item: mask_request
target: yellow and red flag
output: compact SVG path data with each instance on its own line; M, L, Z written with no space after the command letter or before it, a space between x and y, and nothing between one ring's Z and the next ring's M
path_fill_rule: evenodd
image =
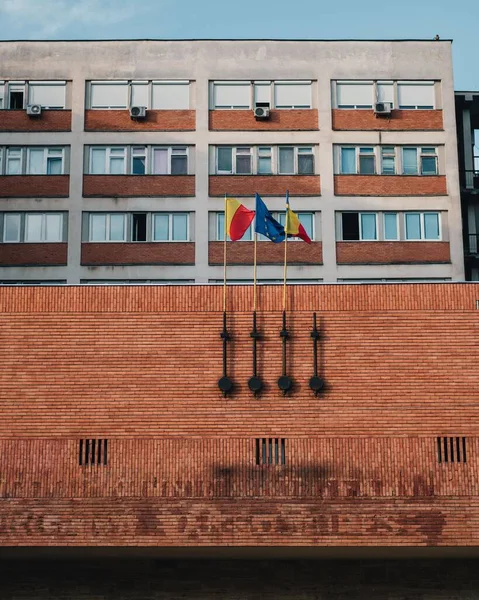
M255 210L249 210L236 199L232 198L226 198L226 214L225 223L226 233L233 242L241 239L250 225L255 215Z
M290 207L289 200L289 195L287 192L286 199L286 207L285 230L285 234L289 237L298 237L304 241L308 243L312 243L304 227L300 222L297 214L292 211Z

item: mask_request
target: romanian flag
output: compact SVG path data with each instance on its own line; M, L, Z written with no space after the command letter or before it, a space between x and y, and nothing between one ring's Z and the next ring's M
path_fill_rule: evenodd
M289 200L289 193L287 193L286 198L286 208L285 229L285 233L290 237L298 237L304 241L308 243L312 242L303 226L300 222L297 214L292 211L290 207Z
M226 232L232 241L236 241L241 239L250 225L255 215L255 211L248 209L236 199L232 198L226 198Z

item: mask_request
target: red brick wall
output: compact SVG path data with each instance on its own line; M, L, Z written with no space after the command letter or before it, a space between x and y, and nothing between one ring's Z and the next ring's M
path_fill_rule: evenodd
M447 195L447 185L445 176L412 176L400 175L396 176L382 175L334 175L335 195L342 196L426 196Z
M256 192L263 196L285 196L287 189L293 196L317 196L321 193L319 176L291 175L273 175L269 176L261 175L218 175L209 177L209 196L223 196L227 194L240 197L245 196L254 196Z
M450 263L450 247L449 242L433 242L421 241L389 242L385 241L371 242L364 241L358 242L337 242L336 246L337 264L398 264L409 263L413 264L432 263Z
M147 110L145 119L139 120L132 120L128 110L85 110L85 131L195 131L195 111L191 110Z
M84 175L83 182L83 197L144 197L167 196L195 196L195 175Z
M39 117L31 117L26 114L25 110L0 110L0 131L7 132L38 132L43 131L47 132L64 131L71 131L71 110L44 110Z
M322 242L315 242L309 244L294 241L288 244L288 264L322 264ZM247 241L228 243L227 248L227 263L232 265L253 264L253 249L254 243ZM284 245L265 241L257 243L257 264L283 264L284 260ZM224 242L209 242L209 265L223 265L224 261Z
M81 265L156 265L195 265L195 244L190 242L177 242L171 243L167 242L103 243L82 243L81 260Z
M69 197L69 175L6 175L0 177L0 197L9 197L13 198L20 197Z
M477 308L479 284L289 286L288 291L288 340L287 370L296 383L292 394L284 397L275 384L281 371L282 286L261 286L258 290L258 325L263 337L259 342L258 371L266 384L265 392L255 399L245 384L252 373L251 330L252 286L235 286L228 289L228 372L237 385L233 394L225 400L216 386L222 371L222 286L0 288L0 307L2 383L0 387L0 541L2 545L179 546L477 546L479 541L479 501L477 496L479 457ZM254 455L255 437L285 437L287 461L286 467L256 467ZM107 467L78 467L78 438L109 438L109 459ZM467 463L437 464L436 440L436 436L467 436ZM313 309L318 312L321 334L318 363L327 388L318 398L307 387L313 371L311 330Z
M443 117L442 110L393 110L390 117L382 116L376 116L372 110L357 110L333 109L332 114L332 124L334 130L371 130L410 131L443 130Z
M252 110L215 110L209 112L209 130L237 131L243 130L250 131L265 131L286 130L290 131L311 130L318 130L318 112L315 108L306 110L272 110L270 114L270 119L266 120L256 120Z
M67 265L67 243L0 243L0 266L44 266Z

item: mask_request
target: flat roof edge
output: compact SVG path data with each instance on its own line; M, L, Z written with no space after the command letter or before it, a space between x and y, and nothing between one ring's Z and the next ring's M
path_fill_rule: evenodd
M170 42L235 42L239 41L248 42L379 42L443 42L452 43L453 39L447 38L438 40L421 38L391 39L369 39L347 38L341 39L289 38L175 38L171 39L167 38L114 38L110 39L1 39L0 43L8 42L13 43L35 43L86 42Z

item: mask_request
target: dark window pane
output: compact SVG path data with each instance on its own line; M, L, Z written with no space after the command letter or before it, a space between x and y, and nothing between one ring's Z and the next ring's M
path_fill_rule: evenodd
M236 174L251 174L251 156L247 155L243 156L244 155L237 155L236 160Z
M375 174L375 160L374 156L360 156L359 163L360 170L360 174L364 174L368 175Z
M133 160L133 168L132 170L134 175L141 175L145 174L145 157L134 157Z
M314 163L312 155L303 155L299 154L298 157L298 174L314 174Z
M342 213L342 239L346 241L352 241L359 240L360 238L358 213Z
M171 159L171 174L176 175L187 175L187 156L175 156L173 155Z

